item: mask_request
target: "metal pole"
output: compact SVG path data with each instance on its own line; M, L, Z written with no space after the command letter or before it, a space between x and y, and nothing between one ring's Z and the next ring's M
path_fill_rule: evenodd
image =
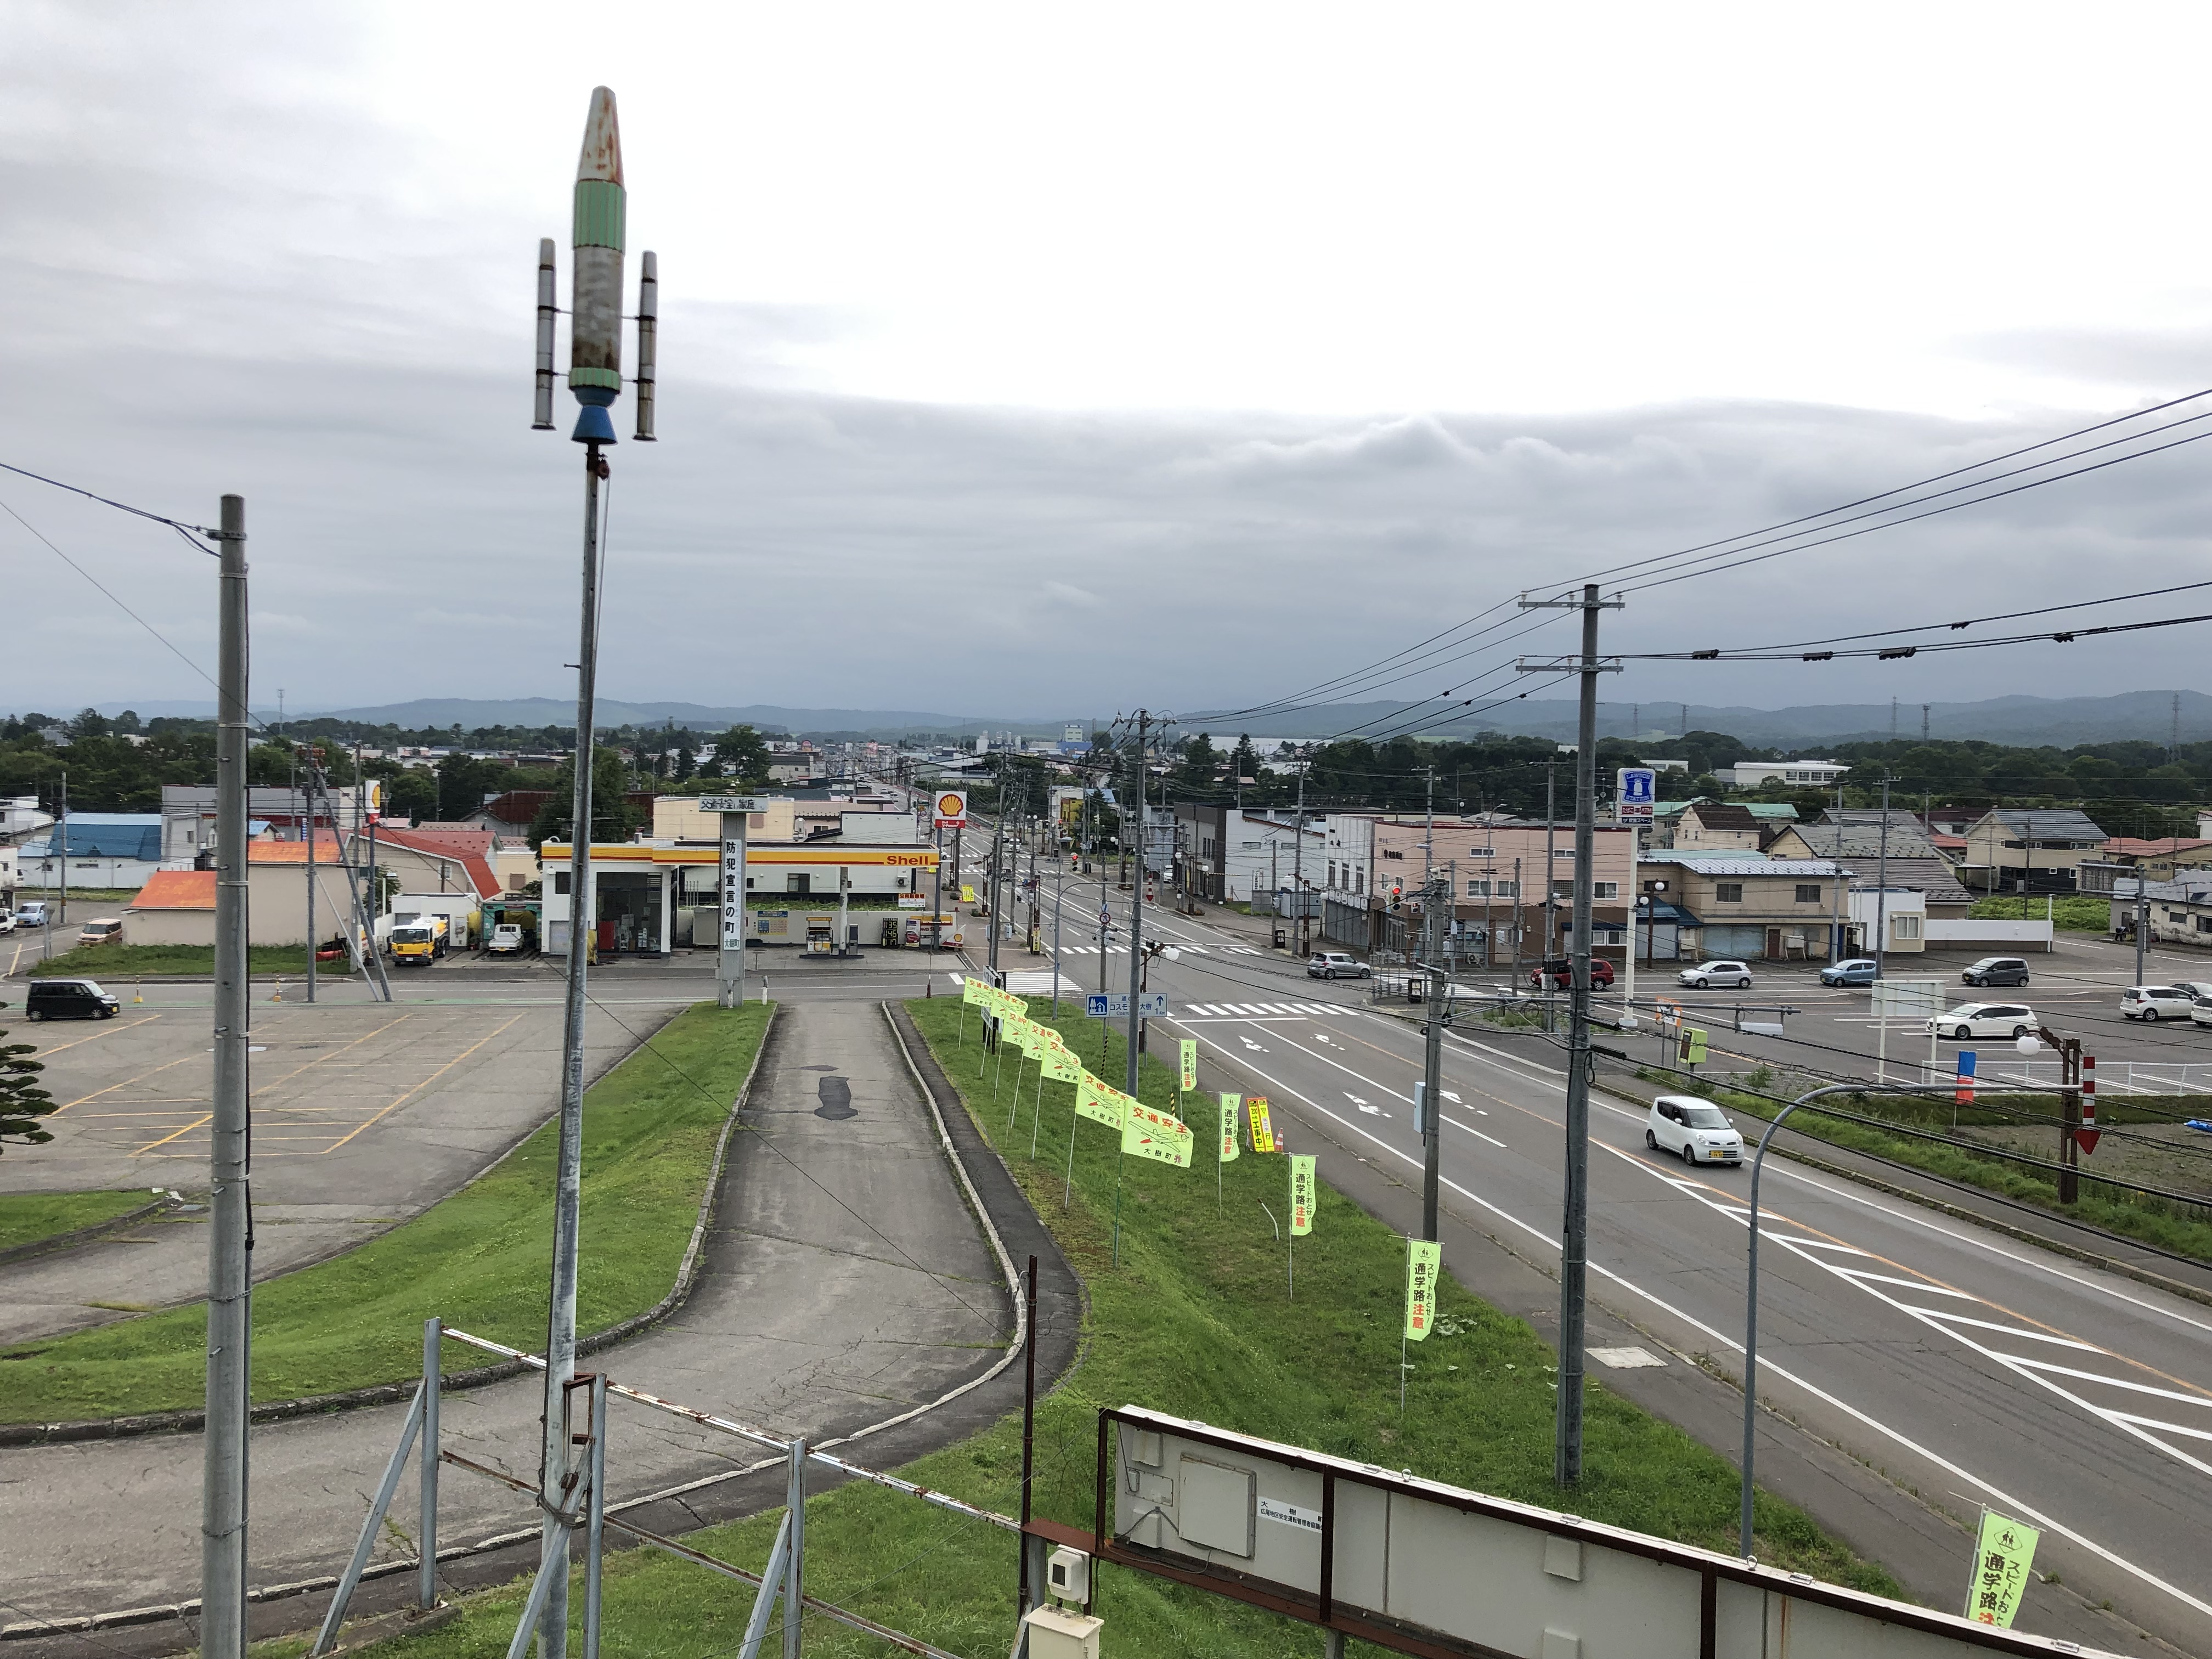
M1042 1596L1042 1585L1032 1582L1030 1571L1031 1541L1025 1532L1032 1514L1035 1452L1036 1364L1037 1257L1029 1256L1025 1288L1024 1392L1023 1423L1023 1458L1019 1516L1023 1528L1018 1581L1018 1613L1025 1613Z
M1142 945L1141 924L1144 889L1147 873L1146 860L1148 826L1146 823L1146 747L1150 722L1148 711L1138 712L1137 763L1138 799L1138 869L1132 890L1129 939L1130 955L1125 1091L1133 1099L1139 1096L1139 1006L1142 990L1141 972Z
M2136 898L2136 968L2135 982L2138 985L2144 983L2146 970L2145 958L2148 923L2148 904L2145 878L2141 865L2137 866L2137 890Z
M598 442L586 444L586 491L576 734L570 841L570 910L557 1169L544 1386L540 1497L548 1511L565 1509L570 1450L565 1417L566 1389L574 1376L587 943L592 928L590 869L598 614L599 483L606 470ZM541 1529L541 1571L548 1581L538 1621L539 1659L562 1659L567 1633L568 1526L549 1511Z
M1759 1242L1759 1188L1764 1158L1777 1130L1794 1110L1820 1097L1863 1088L1863 1085L1825 1086L1805 1093L1783 1108L1767 1127L1753 1160L1749 1200L1743 1416L1741 1438L1740 1514L1740 1553L1746 1560L1753 1558L1753 1527L1756 1395Z
M1543 985L1545 1001L1544 1030L1548 1033L1554 1030L1553 1005L1554 981L1547 965L1557 957L1553 877L1556 866L1555 760L1547 760L1546 791L1546 872L1540 885L1544 919L1544 941L1539 971Z
M586 1585L583 1630L583 1659L598 1659L600 1645L602 1604L601 1591L605 1498L605 1445L607 1428L607 1379L604 1371L592 1376L590 1399L592 1443L589 1451L589 1484L586 1521Z
M783 1595L784 1614L783 1636L784 1659L799 1659L804 1607L803 1586L803 1564L807 1443L803 1436L791 1443L787 1491L788 1547Z
M1442 1012L1447 981L1437 967L1443 911L1435 882L1431 881L1425 905L1428 913L1425 951L1428 960L1428 1004L1425 1038L1424 1085L1425 1108L1423 1131L1423 1241L1433 1243L1438 1239L1441 1138L1441 1059Z
M1307 769L1310 757L1301 761L1298 784L1297 840L1294 843L1294 864L1293 889L1298 895L1298 957L1310 956L1310 935L1302 872L1303 845L1305 830L1304 796Z
M440 1392L441 1385L442 1320L435 1317L425 1321L423 1340L423 1419L420 1477L418 1603L426 1611L436 1607L437 1515L440 1467Z
M306 999L311 1005L317 1000L317 931L315 924L316 875L315 850L316 834L312 788L305 792L307 892L306 898L306 933L307 939Z
M1574 856L1571 972L1562 1270L1555 1479L1561 1486L1578 1485L1582 1472L1585 1309L1587 1284L1588 1177L1590 1066L1589 1006L1592 919L1599 587L1590 583L1583 587Z
M1882 784L1882 812L1878 852L1876 937L1875 951L1878 980L1884 972L1887 937L1887 845L1889 824L1889 803L1891 780L1886 770Z
M246 1645L251 1313L250 1129L248 1062L246 771L249 717L247 575L244 498L226 494L221 502L217 781L217 874L215 962L210 1227L204 1462L202 1651L210 1659L243 1659Z

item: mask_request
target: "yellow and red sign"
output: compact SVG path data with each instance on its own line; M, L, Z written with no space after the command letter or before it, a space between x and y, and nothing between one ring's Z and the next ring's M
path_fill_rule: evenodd
M1245 1101L1250 1125L1251 1144L1255 1153L1271 1153L1277 1150L1266 1097L1250 1097Z
M933 805L935 827L939 829L957 829L964 827L967 818L967 797L965 792L945 791L936 794Z
M1124 1097L1126 1112L1122 1127L1122 1152L1185 1168L1190 1166L1194 1137L1190 1129L1170 1114Z

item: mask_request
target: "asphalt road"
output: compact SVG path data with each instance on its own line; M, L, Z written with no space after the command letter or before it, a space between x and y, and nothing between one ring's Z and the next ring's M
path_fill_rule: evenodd
M1968 1519L1983 1503L2045 1528L2042 1568L2190 1652L2212 1652L2212 1574L2198 1518L2212 1501L2212 1310L1843 1181L1775 1158L1762 1188L1761 1397L1937 1505ZM1192 919L1146 908L1146 934L1181 946L1180 960L1151 964L1150 988L1169 993L1172 1018L1155 1024L1154 1037L1192 1036L1210 1063L1206 1084L1265 1093L1288 1115L1417 1184L1419 1152L1409 1103L1422 1059L1419 1032L1368 1003L1364 984L1316 982L1278 953L1259 950L1242 918ZM1746 1170L1691 1169L1644 1150L1643 1111L1603 1095L1594 1100L1590 1185L1592 1296L1681 1355L1739 1370L1745 1294ZM1444 1204L1504 1244L1547 1267L1556 1261L1563 1164L1565 1080L1546 1060L1455 1033L1445 1046ZM2113 994L2069 962L2084 1019ZM1096 879L1068 884L1069 933L1079 906L1095 929ZM1096 945L1065 957L1070 975L1097 983ZM1107 962L1112 984L1127 986L1127 956ZM1960 1534L1956 1580L1966 1582L1969 1541Z

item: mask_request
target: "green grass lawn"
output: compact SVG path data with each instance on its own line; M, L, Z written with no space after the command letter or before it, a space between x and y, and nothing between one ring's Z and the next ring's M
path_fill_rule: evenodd
M106 945L95 946L75 946L46 960L32 963L25 970L27 976L80 976L126 981L138 975L211 975L214 970L213 946ZM307 956L305 945L250 947L249 970L253 975L305 975ZM320 963L321 974L349 975L349 963Z
M420 1374L422 1322L434 1314L475 1333L534 1350L544 1340L556 1125L547 1123L495 1170L405 1224L345 1255L255 1287L253 1395L271 1401L339 1390ZM579 1331L594 1332L649 1308L669 1291L695 1223L714 1146L730 1104L750 1065L771 1011L756 1003L732 1011L702 1006L684 1012L588 1091L585 1108ZM195 1304L0 1352L0 1421L79 1419L199 1406L204 1393L204 1308Z
M1246 1155L1223 1170L1218 1200L1207 1133L1189 1170L1118 1158L1114 1133L1088 1120L1076 1127L1073 1201L1061 1211L1073 1088L1048 1083L1037 1120L1033 1065L1014 1119L1011 1049L995 1099L969 1012L964 1048L955 1044L959 1004L935 999L907 1004L985 1133L999 1147L1087 1284L1091 1316L1080 1363L1039 1406L1036 1510L1073 1525L1091 1523L1097 1408L1133 1402L1553 1507L1553 1354L1530 1330L1446 1281L1436 1335L1412 1350L1404 1416L1397 1405L1404 1241L1324 1186L1313 1235L1298 1242L1296 1302L1290 1297L1285 1252L1261 1205L1283 1214L1288 1170L1283 1158ZM961 1655L1000 1655L1012 1642L1017 1554L1010 1535L876 1488L851 1486L809 1504L807 1530L810 1592ZM1579 1514L1733 1552L1738 1477L1723 1457L1593 1384L1587 1417L1586 1483L1565 1503ZM1114 1655L1261 1659L1321 1650L1320 1634L1276 1616L1130 1571L1106 1570L1097 1603ZM614 1555L606 1571L606 1639L617 1650L666 1659L707 1659L735 1649L752 1601L750 1590L647 1549ZM907 1477L1008 1514L1018 1507L1018 1415L903 1468ZM1762 1495L1757 1516L1760 1559L1882 1593L1897 1593L1890 1577L1827 1539L1800 1512ZM408 1659L484 1659L505 1650L527 1580L473 1600L452 1624L398 1644ZM765 1560L780 1512L690 1535L691 1545L757 1571ZM874 1659L882 1644L817 1619L806 1628L807 1650L825 1659ZM1113 1081L1122 1076L1119 1038L1098 1061L1099 1024L1071 1014L1059 1024L1094 1071ZM1173 1073L1147 1059L1143 1097L1172 1105ZM1111 1264L1116 1175L1121 1181L1121 1263Z
M134 1210L153 1200L154 1194L143 1189L63 1193L33 1193L0 1195L0 1249L11 1249L99 1224Z
M2104 934L2112 926L2112 906L2108 898L2076 894L2044 897L2030 896L1994 896L1974 901L1968 915L1972 919L2022 920L2045 920L2046 906L2057 930Z

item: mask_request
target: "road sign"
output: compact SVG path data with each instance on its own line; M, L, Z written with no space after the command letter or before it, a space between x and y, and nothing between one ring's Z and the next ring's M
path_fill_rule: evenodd
M1616 782L1616 822L1622 823L1653 822L1656 804L1656 770L1646 768L1618 769Z
M1128 995L1125 993L1085 994L1085 1011L1087 1017L1101 1018L1126 1018L1128 1012Z
M701 796L696 803L702 811L722 813L737 812L757 812L765 810L766 803L764 798L748 796L726 797L720 796Z
M1139 998L1138 1010L1140 1018L1165 1018L1168 1013L1168 994L1164 993L1141 993Z
M957 829L964 827L967 818L966 806L967 798L964 792L945 791L937 793L934 801L934 823L937 829Z
M1112 916L1109 908L1102 908L1098 916L1099 924L1102 928L1110 927L1112 924Z

